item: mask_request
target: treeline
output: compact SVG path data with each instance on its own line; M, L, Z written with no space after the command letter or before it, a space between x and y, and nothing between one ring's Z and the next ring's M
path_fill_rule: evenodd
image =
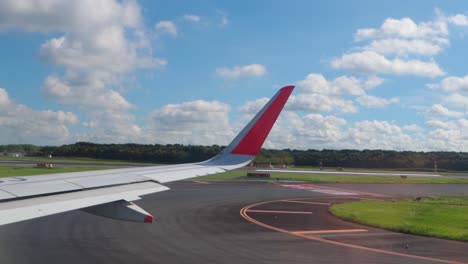
M208 146L200 146L173 144L174 145L144 144L99 144L83 142L79 142L74 144L55 147L42 147L37 155L46 156L51 155L54 157L81 157L130 161L134 161L169 164L196 162L208 159L214 156L224 148L218 145Z
M424 152L402 151L374 150L294 150L287 149L278 150L263 149L253 162L257 164L282 164L300 166L309 166L331 168L371 168L394 169L418 169L433 170L435 166L440 170L468 170L468 153L458 152ZM202 161L212 157L221 151L224 147L216 145L208 146L198 146L174 144L170 145L148 144L99 144L83 142L73 144L58 146L10 145L0 146L0 153L22 153L29 156L78 157L159 163L170 164Z

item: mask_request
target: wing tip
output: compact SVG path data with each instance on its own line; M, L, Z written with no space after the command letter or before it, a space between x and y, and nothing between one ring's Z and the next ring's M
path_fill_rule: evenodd
M155 218L151 215L147 215L144 219L144 223L152 223L154 219Z
M257 155L269 133L283 109L287 101L295 86L293 85L289 85L281 88L277 93L264 107L257 115L247 126L244 134L244 130L238 135L242 137L238 143L233 148L230 154L237 154L255 156Z
M289 85L282 87L280 90L280 92L292 92L292 90L296 87L293 85Z

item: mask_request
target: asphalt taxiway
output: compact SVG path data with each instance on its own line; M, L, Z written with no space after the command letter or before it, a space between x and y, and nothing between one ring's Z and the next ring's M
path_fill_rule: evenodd
M188 181L169 184L171 190L147 196L136 203L154 214L156 221L152 224L145 224L116 221L76 211L0 227L0 263L209 263L468 263L468 243L396 233L343 221L328 213L328 204L361 199L387 199L391 197L405 197L442 194L468 194L468 185L454 184L294 184L249 183Z

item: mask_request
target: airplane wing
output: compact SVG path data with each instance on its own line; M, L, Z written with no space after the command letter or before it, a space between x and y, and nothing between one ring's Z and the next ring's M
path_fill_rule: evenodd
M48 175L0 178L0 225L12 223L78 209L94 214L120 220L143 222L153 222L153 215L131 202L139 199L143 195L169 190L163 183L223 172L244 166L251 162L258 153L261 147L295 86L287 86L280 89L223 151L211 159L203 162L177 165L155 166L82 172L52 174Z

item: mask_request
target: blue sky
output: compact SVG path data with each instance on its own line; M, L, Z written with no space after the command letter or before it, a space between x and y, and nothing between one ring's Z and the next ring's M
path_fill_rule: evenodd
M47 0L19 1L7 0L0 3L0 114L0 144L23 143L58 145L75 141L204 144L227 144L245 123L279 87L290 84L298 86L265 146L273 148L335 148L418 150L448 150L463 151L468 123L466 118L468 79L466 67L468 22L468 5L463 1L390 1L385 3L374 1L200 1L65 1Z

